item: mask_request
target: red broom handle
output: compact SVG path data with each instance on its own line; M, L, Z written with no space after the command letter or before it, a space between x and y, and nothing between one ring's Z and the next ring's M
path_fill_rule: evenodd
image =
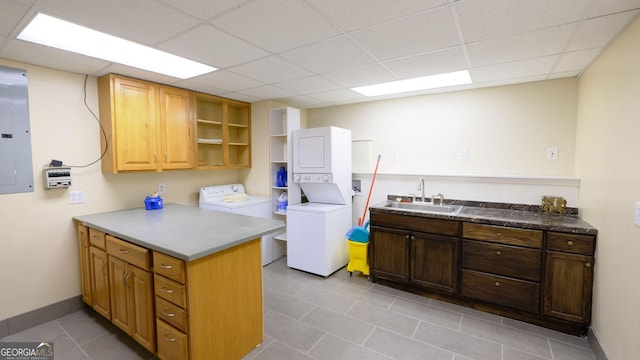
M359 219L359 226L362 226L365 218L372 191L376 176L381 156L381 154L379 154L377 160L376 166L374 172L367 199L365 206L364 211L362 218Z

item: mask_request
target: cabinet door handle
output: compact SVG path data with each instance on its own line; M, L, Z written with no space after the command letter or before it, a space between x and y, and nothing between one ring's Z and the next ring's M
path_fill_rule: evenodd
M500 287L501 285L499 281L496 281L495 284L496 287Z
M164 153L164 162L166 163L168 159L168 155L166 150Z
M496 253L497 256L500 256L502 254L500 250L497 250Z
M167 334L163 334L163 336L164 340L172 342L175 342L176 340L176 338L175 337L171 337Z
M408 235L406 235L406 239L409 239L411 237Z
M157 154L154 150L153 157L154 155L154 163L157 163Z
M131 288L131 286L129 284L129 279L131 275L131 273L125 271L125 273L123 275L123 281L125 288Z
M166 293L170 294L174 292L174 290L170 289L165 288L167 287L162 287L161 290L162 291Z
M168 310L164 309L163 308L162 314L165 316L170 317L174 317L175 315L175 313L170 313L166 311Z
M567 245L570 246L574 245L573 244L573 241L569 240L568 242L567 240Z
M414 240L415 238L416 237L412 235L411 238L411 240Z
M585 267L590 268L591 267L591 263L587 263L586 262Z
M130 252L127 250L123 249L119 249L119 252L122 254L127 254Z
M171 265L161 264L160 263L160 267L164 269L172 269L172 266Z
M108 274L108 272L106 270L107 262L104 262L102 266L101 271L104 276L107 276Z

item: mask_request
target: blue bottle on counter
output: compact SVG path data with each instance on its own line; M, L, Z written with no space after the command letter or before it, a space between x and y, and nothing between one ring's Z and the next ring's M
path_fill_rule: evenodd
M280 187L286 187L287 185L287 172L284 166L281 166L281 167L277 173L277 186Z

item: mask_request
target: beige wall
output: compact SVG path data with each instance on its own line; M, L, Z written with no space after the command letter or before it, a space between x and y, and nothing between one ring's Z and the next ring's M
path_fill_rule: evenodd
M575 78L549 81L405 98L308 110L308 127L332 125L352 129L352 140L371 140L371 158L375 159L378 153L382 155L379 172L397 174L444 174L564 176L574 176L575 139L578 83ZM559 148L559 161L546 161L546 148L555 145ZM467 148L468 160L458 160L459 148ZM392 150L398 150L400 160L392 161Z
M595 286L592 327L610 360L640 359L640 294L638 260L640 249L640 228L634 225L634 212L635 202L640 200L640 88L640 19L637 19L584 74L580 79L578 116L576 173L581 179L580 206L584 218L599 229L595 271Z
M108 175L102 175L99 162L89 167L72 169L73 186L69 189L44 190L42 184L42 167L53 159L59 159L70 165L83 165L97 159L100 153L98 125L83 105L82 100L84 75L65 72L0 59L0 65L28 70L29 80L29 104L35 190L31 193L9 194L0 195L0 213L2 217L0 229L0 283L2 287L0 299L0 320L20 314L78 295L80 291L79 284L78 255L75 231L71 220L73 216L143 206L144 196L156 190L159 182L167 183L167 193L164 197L164 201L198 206L198 187L241 181L237 171L189 171ZM87 101L94 112L98 113L96 79L89 78ZM68 190L80 190L85 192L86 202L82 204L68 205Z

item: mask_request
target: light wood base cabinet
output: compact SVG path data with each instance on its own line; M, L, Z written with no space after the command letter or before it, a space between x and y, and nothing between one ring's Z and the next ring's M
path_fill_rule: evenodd
M161 359L217 359L224 360L241 359L263 342L263 322L261 237L193 261L186 261L144 248L79 224L77 230L80 249L81 283L91 285L83 299L99 313L108 319Z

